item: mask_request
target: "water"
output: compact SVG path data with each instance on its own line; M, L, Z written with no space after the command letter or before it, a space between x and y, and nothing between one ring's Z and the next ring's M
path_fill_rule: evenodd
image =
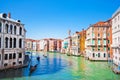
M9 70L5 72L0 72L0 80L120 80L120 75L118 75L114 74L108 66L108 63L106 62L93 62L86 60L85 59L81 57L67 56L65 54L53 53L49 53L47 54L48 58L42 56L44 55L41 53L39 54L40 58L40 61L37 61L36 58L36 54L34 54L32 58L32 62L29 64L33 65L38 64L36 70L34 72L30 73L30 69L29 71L30 66L26 67L27 68L13 70Z

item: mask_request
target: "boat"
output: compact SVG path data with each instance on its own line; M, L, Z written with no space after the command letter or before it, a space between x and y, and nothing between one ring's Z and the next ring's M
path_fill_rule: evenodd
M47 55L43 54L44 57L47 57Z
M30 66L30 73L31 73L36 70L37 64L34 66Z
M37 58L38 62L40 59L39 55Z

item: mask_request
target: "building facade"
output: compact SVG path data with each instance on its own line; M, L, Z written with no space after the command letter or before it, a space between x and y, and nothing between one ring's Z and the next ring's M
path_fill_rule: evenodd
M117 65L120 65L120 6L119 8L112 16L112 34L113 38L112 36L113 44L112 42L113 54L113 63Z
M111 45L112 41L112 39L111 34L112 36L111 29L112 26L111 25L111 20L110 20L103 22L99 22L95 24L91 25L90 26L87 30L86 33L86 46L87 44L86 53L86 57L90 59L91 60L108 60L109 56L110 58L110 53L111 49L112 49L110 45Z
M1 14L0 15L0 69L12 68L18 66L18 67L23 65L24 63L25 44L24 41L25 43L25 37L26 31L24 27L24 24L21 23L20 20L16 20L12 19L11 18L10 12L8 15L5 13Z
M80 36L79 32L77 32L71 36L72 38L71 37L72 41L72 48L71 46L72 55L79 56L80 54Z
M60 39L46 38L47 39L35 40L31 39L27 39L25 40L26 46L26 51L47 51L45 52L50 51L54 51L61 52L62 44L62 40Z
M72 46L72 37L69 37L65 38L62 42L62 51L61 52L66 54L70 54L71 56L72 52L72 48L71 50Z
M83 29L80 33L79 31L80 37L80 43L79 41L80 45L79 43L80 49L80 54L81 56L85 56L85 46L86 34L86 30Z

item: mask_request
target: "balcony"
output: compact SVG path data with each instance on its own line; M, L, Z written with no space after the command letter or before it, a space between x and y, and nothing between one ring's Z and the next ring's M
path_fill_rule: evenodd
M97 44L99 46L103 46L101 44Z
M107 46L107 44L105 43L103 43L103 46Z
M120 43L116 44L118 43L114 44L112 44L111 47L114 48L120 48Z
M88 44L86 45L88 46L95 46L95 43L90 43Z

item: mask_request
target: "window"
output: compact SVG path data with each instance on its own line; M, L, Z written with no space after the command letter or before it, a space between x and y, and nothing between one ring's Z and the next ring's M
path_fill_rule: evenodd
M16 48L16 38L14 38L14 42L13 47Z
M116 17L114 20L114 23L116 23Z
M22 61L19 61L19 64L22 64Z
M3 59L7 60L8 58L8 54L5 54L5 58Z
M105 59L106 55L104 52L104 57Z
M92 44L95 44L95 40L92 40Z
M20 27L19 31L19 35L22 35L22 28Z
M22 48L22 39L19 39L19 48Z
M105 30L104 26L103 29L104 30Z
M0 49L1 47L1 36L0 38Z
M16 34L16 26L14 26L14 34Z
M12 59L12 54L9 54L9 59Z
M5 67L9 64L5 63L4 66Z
M1 59L1 53L0 55L0 61Z
M100 51L100 47L98 47L98 51Z
M110 47L108 47L108 51L110 51Z
M99 26L98 29L99 31Z
M100 53L98 53L98 57L100 57Z
M100 45L100 40L98 40L98 45Z
M93 53L93 57L95 57L95 53Z
M78 35L78 40L80 37L80 35Z
M98 32L98 37L100 37L100 34Z
M17 62L13 62L13 65L17 64L15 63Z
M110 42L110 40L108 40L108 45Z
M8 38L6 36L5 41L5 48L8 48Z
M106 38L106 33L103 33L103 37Z
M106 51L106 47L104 47L104 51Z
M119 20L119 15L118 17L118 22Z
M15 59L16 58L16 54L14 53L13 55L13 59Z
M22 58L22 53L19 53L19 58Z
M0 21L0 34L2 31L2 23Z
M5 27L5 32L8 33L9 31L9 25L7 23Z
M92 33L92 37L95 37L95 35L93 31Z
M12 38L10 38L10 48L12 48Z
M108 53L108 57L110 58L110 53Z
M92 48L93 52L95 50L93 46Z
M10 32L12 35L12 31L13 27L14 26L10 25Z
M106 40L104 40L104 45L106 45Z

